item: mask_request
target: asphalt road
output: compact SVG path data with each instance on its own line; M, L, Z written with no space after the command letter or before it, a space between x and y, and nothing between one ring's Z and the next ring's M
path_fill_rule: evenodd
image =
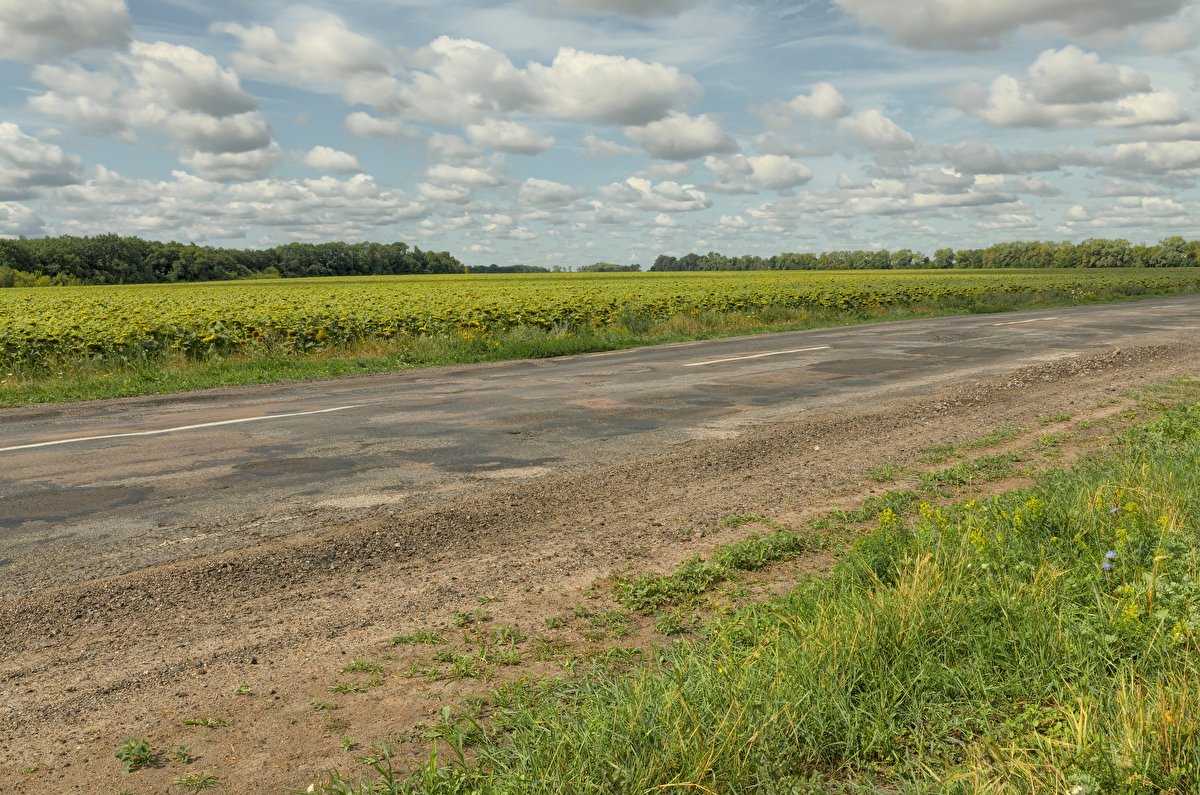
M872 396L916 394L932 385L993 377L1031 364L1082 353L1195 339L1200 328L1200 296L1111 305L926 320L757 336L552 359L444 368L326 382L215 390L185 395L0 411L0 598L52 584L124 572L137 567L247 545L264 538L298 532L366 510L407 511L500 483L642 455L696 439L732 437L743 425L787 418L825 407L871 401Z

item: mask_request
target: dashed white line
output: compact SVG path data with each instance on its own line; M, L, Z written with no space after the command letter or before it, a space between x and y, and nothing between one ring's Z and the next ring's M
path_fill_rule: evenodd
M991 324L994 326L1008 326L1055 320L1062 319L1055 315L1054 317L1037 318L1015 321L996 323Z
M684 367L695 367L711 365L729 362L756 359L774 356L802 353L829 349L831 346L818 346L791 350L770 352L698 362L688 363L681 365Z
M362 407L368 404L357 404L309 411L251 417L173 427L169 428L71 438L0 448L0 452L6 452L92 441L122 438L161 435L188 430L289 418L343 411Z

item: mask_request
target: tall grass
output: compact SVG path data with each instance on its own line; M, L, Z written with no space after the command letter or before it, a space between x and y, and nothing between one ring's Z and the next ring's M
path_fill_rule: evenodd
M355 786L335 774L325 793L671 793L947 792L1184 793L1200 791L1200 416L1199 404L1172 410L1127 435L1112 452L1068 471L1046 474L1034 488L948 509L925 506L907 523L885 509L875 530L858 541L829 578L804 580L787 596L750 607L714 622L702 640L678 643L629 673L512 687L496 692L493 717L481 726L447 717L439 731L441 753L411 777L385 777Z

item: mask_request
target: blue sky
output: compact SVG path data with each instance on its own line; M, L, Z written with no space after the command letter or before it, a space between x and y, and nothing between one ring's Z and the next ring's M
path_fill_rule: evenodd
M453 253L471 265L521 263L573 267L597 261L650 264L658 254L715 250L730 254L882 247L932 250L1020 239L1198 237L1196 180L1200 173L1200 4L1187 0L847 0L716 2L697 0L521 0L449 3L424 0L344 0L336 4L181 0L0 0L0 185L0 236L115 232L241 248L324 240L398 240Z

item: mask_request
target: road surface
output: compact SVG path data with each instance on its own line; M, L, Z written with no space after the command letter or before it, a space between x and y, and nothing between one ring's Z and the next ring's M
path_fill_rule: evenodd
M1072 355L1192 339L1200 328L1200 296L1108 305L922 320L718 340L562 358L443 368L360 378L0 411L0 597L255 543L368 511L405 512L500 484L627 458L697 439L736 436L740 426L796 417L817 407L870 401L873 396L915 394L936 384L969 381Z

